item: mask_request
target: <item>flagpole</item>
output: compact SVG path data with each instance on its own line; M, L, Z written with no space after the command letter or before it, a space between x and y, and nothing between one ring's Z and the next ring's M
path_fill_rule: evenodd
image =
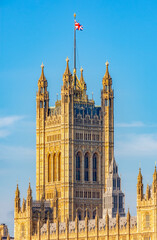
M76 13L74 13L74 89L76 86L76 31L75 27Z

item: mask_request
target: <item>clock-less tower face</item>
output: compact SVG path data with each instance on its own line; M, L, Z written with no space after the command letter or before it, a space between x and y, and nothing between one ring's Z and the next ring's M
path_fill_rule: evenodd
M108 71L108 63L106 67L106 72L103 79L103 88L101 98L101 106L96 106L93 99L89 100L86 93L87 87L83 75L83 71L82 67L80 81L76 75L75 81L70 71L68 63L70 59L66 59L67 63L66 69L63 75L63 85L61 89L61 100L57 100L54 107L49 107L49 94L47 90L47 81L44 74L42 65L42 73L38 83L38 90L36 99L37 103L36 133L37 145L36 151L37 155L36 164L36 190L37 200L41 199L43 195L50 200L54 210L54 218L59 217L63 222L68 215L70 220L74 220L77 209L79 219L84 219L86 210L88 208L88 214L90 218L94 218L96 213L96 207L98 207L99 215L102 216L102 205L103 193L106 188L106 183L109 172L109 166L113 157L113 99L112 80Z

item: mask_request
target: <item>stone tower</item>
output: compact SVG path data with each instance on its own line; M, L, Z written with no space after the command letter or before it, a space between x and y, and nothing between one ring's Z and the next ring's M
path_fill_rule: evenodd
M103 195L107 190L107 180L109 177L109 170L114 154L113 150L114 146L114 133L113 110L113 99L112 80L109 73L107 61L106 66L106 72L103 78L103 87L101 95L101 106L96 106L93 99L89 100L86 93L87 87L83 75L83 69L81 68L81 76L79 81L75 71L72 76L69 67L69 60L67 57L65 71L63 75L63 85L61 89L61 100L57 100L54 107L49 107L49 94L47 90L47 81L44 74L44 66L42 65L42 72L38 82L38 90L36 98L37 106L36 127L37 125L36 134L36 192L37 200L41 200L42 197L50 201L54 212L54 218L58 217L63 222L68 215L69 220L74 220L77 211L79 219L84 219L87 210L88 218L95 218L97 206L100 218L103 212Z
M109 168L111 163L114 158L114 100L113 102L114 97L114 93L112 87L112 79L109 73L108 67L110 63L106 62L106 72L102 80L103 88L101 92L101 105L102 111L103 131L103 153L105 165L105 170L104 189L105 193L107 189L107 180L109 176Z

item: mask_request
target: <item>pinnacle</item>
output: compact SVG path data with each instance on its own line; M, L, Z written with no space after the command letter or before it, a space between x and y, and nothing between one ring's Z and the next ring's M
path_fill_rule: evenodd
M44 66L43 61L41 65L42 70L41 75L39 79L40 80L46 80L44 73Z
M20 192L18 187L18 183L17 185L15 194L18 198L20 194Z
M63 73L66 75L71 75L71 73L69 67L69 58L67 56L66 61L67 63L65 72Z
M104 77L104 78L109 79L111 78L109 72L108 68L109 64L109 62L107 60L105 64L106 66L106 71Z

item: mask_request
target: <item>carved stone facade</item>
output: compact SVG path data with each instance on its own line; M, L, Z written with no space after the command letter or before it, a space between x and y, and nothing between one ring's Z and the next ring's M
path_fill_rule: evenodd
M88 208L88 214L91 219L96 215L96 207L98 207L99 216L102 216L103 202L103 195L106 191L107 181L109 174L109 168L114 158L114 147L113 98L112 81L108 69L108 61L106 64L106 72L102 80L103 88L101 94L101 106L95 106L94 100L89 100L86 93L87 87L83 75L82 67L80 81L77 76L71 74L68 63L70 59L67 59L67 64L66 69L63 75L63 85L61 91L61 100L57 100L54 107L49 107L49 95L47 88L48 84L44 74L44 66L42 65L42 72L38 84L38 90L36 99L37 103L36 134L36 155L36 192L37 200L40 200L44 195L44 199L49 199L54 210L54 218L58 217L61 221L65 221L67 215L71 221L75 219L76 210L78 210L80 219L84 219L86 208Z
M118 211L115 218L109 217L108 212L106 212L105 218L99 218L98 214L98 210L96 207L96 212L95 219L88 219L88 209L86 209L86 213L85 220L79 220L78 215L78 210L74 221L69 221L69 218L67 217L65 222L59 222L58 216L54 221L53 216L53 210L50 205L50 201L48 200L41 199L41 201L32 201L30 184L29 186L26 203L24 200L21 207L20 204L20 193L17 185L15 196L15 240L77 240L93 240L97 239L102 240L157 240L157 172L155 166L155 170L153 176L153 182L151 186L147 185L146 194L143 194L143 182L140 168L139 173L137 180L137 217L130 216L129 209L126 217L120 217Z
M137 217L130 217L130 213L125 217L124 195L121 189L121 180L118 174L118 168L114 158L114 95L112 87L112 79L109 73L107 61L106 66L106 72L102 81L101 102L101 106L96 106L93 99L89 100L86 93L87 87L83 75L83 70L81 67L81 76L79 81L76 72L72 75L69 68L69 59L67 59L66 69L63 75L63 85L61 89L61 100L57 100L54 107L49 107L49 94L47 89L48 83L44 74L44 67L42 63L42 71L38 83L38 91L36 97L37 108L36 109L36 201L32 201L32 191L29 183L26 202L24 199L21 207L20 202L20 193L17 185L15 196L15 213L14 228L15 240L19 240L23 239L30 240L70 239L91 240L97 239L116 240L133 240L142 239L146 240L150 238L155 240L157 235L157 230L156 226L157 222L157 209L156 205L157 197L157 179L156 168L153 179L153 191L148 185L147 190L146 197L143 196L142 176L139 172L137 188Z

